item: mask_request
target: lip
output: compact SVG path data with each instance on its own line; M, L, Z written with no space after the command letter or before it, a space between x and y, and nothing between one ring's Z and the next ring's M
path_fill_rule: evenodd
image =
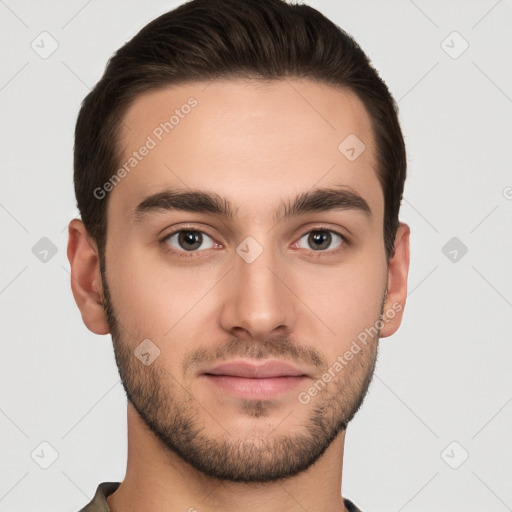
M287 363L276 361L268 361L264 363L257 364L246 361L232 361L218 365L201 374L209 383L225 392L241 398L262 400L269 399L291 390L305 381L308 377L303 371Z
M233 361L222 363L204 372L206 374L248 378L253 379L264 379L278 377L291 377L306 376L305 372L288 363L280 361L268 361L258 364L245 361Z

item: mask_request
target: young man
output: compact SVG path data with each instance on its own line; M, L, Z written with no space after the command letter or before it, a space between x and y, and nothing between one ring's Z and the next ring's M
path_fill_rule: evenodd
M363 401L373 374L379 339L393 334L399 327L405 303L409 260L409 227L397 220L406 172L405 149L393 99L357 43L313 8L272 0L193 0L151 22L113 56L100 82L85 99L77 121L75 148L75 190L82 219L70 222L68 252L72 273L71 287L86 327L96 334L111 333L118 368L128 399L128 465L124 481L100 483L93 501L81 510L122 512L149 511L352 511L358 508L340 494L345 430Z

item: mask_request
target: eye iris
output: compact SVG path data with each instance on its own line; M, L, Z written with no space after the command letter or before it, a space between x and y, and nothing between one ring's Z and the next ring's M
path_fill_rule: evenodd
M332 238L330 233L325 231L314 231L308 236L308 241L312 247L322 250L328 248L331 242L331 238Z
M182 231L179 235L178 240L180 245L184 250L191 251L201 246L203 239L201 232L191 231Z

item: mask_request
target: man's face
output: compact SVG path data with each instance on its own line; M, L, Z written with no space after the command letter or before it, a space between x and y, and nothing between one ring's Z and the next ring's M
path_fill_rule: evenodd
M376 325L384 308L387 274L383 235L384 196L376 174L375 148L369 116L354 94L307 80L281 81L271 83L222 81L180 85L140 95L126 113L122 131L120 168L138 150L137 162L110 193L105 269L103 286L119 370L130 401L151 430L168 447L199 470L219 478L238 481L268 481L293 475L313 465L350 420L362 402L373 373L378 341L377 335L357 344L360 350L340 367L334 364L351 348L360 333ZM299 195L315 193L320 188L353 194L340 206L340 198L333 194L289 208ZM236 213L222 216L209 202L190 200L196 191L214 196ZM146 199L165 192L190 193L179 201ZM366 145L362 154L353 137L339 150L340 143L353 134ZM330 370L331 379L322 386L317 381ZM172 128L162 128L178 108ZM190 108L182 108L192 96L198 102ZM270 362L288 363L287 371L278 365L263 365ZM179 205L181 209L165 208L165 204Z

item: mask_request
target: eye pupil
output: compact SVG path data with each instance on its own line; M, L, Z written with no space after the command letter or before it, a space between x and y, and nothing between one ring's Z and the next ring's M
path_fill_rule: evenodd
M201 233L197 231L182 231L179 235L178 240L180 245L183 249L188 251L192 251L200 247L203 241L203 238Z
M314 248L319 249L324 249L328 248L331 242L332 237L330 233L326 231L314 231L309 235L308 240Z

